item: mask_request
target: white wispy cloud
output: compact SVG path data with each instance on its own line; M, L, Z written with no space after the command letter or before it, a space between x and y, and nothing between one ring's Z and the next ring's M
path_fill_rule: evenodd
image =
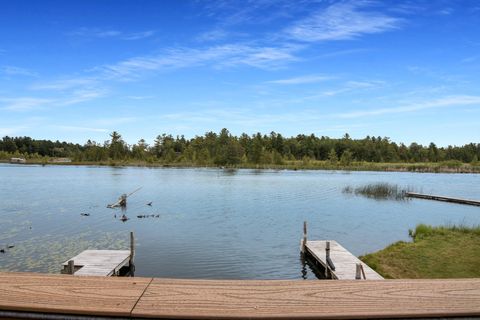
M184 68L207 67L215 69L230 68L245 66L267 70L283 68L289 63L301 60L300 55L301 51L313 45L308 43L301 44L291 39L306 41L349 39L365 34L385 31L398 27L402 20L371 10L371 1L358 0L360 1L343 1L314 12L311 16L295 23L289 28L278 33L282 35L274 40L270 38L255 39L249 42L240 42L202 47L172 47L164 49L160 54L146 54L109 64L94 67L78 77L33 83L28 89L58 91L59 97L49 98L18 98L9 102L4 109L13 110L25 110L48 104L52 106L66 106L99 98L105 96L108 92L104 87L112 84L112 81L126 81L139 80L146 75ZM289 10L296 10L290 1L250 1L251 6L237 15L236 10L232 9L227 15L236 17L235 24L252 22L257 18L251 18L271 7L277 9L276 18L288 16ZM111 38L127 40L137 40L153 36L155 31L126 32L113 28L80 28L69 33L70 36L102 39ZM308 75L294 78L273 80L271 84L289 85L313 83L327 80L331 77L320 75ZM204 40L218 40L232 33L222 25L209 33L204 34ZM359 49L353 49L330 53L325 53L325 57L332 55L349 54ZM352 84L346 90L357 88ZM341 93L332 91L324 95Z
M0 73L11 76L15 75L31 77L38 77L38 73L25 68L18 67L14 66L3 66L1 67L0 68Z
M297 22L285 30L286 35L291 38L299 41L310 42L336 40L344 40L356 38L362 35L369 34L379 33L399 28L403 20L377 11L368 10L372 2L359 0L357 1L344 1L332 4L326 8L317 11L307 18Z
M202 14L208 16L210 19L215 18L221 26L233 26L249 24L263 24L288 17L295 13L303 12L308 10L308 5L313 2L309 0L298 0L294 1L286 0L246 0L242 1L199 1L198 3L202 8Z
M282 79L269 81L267 83L286 85L293 85L300 84L315 83L330 80L336 78L331 76L325 75L305 75L303 76L295 77L286 79Z
M126 32L113 29L91 28L83 27L76 30L67 33L67 35L72 36L88 38L116 38L122 40L137 40L147 38L153 36L156 32L153 30L149 30L138 32Z
M438 15L451 15L454 11L454 9L449 7L447 7L442 9L441 9L438 11L437 12Z
M17 126L1 127L0 125L0 135L1 137L14 135L19 133L28 128L27 126Z
M87 86L92 86L96 84L96 80L91 78L71 78L58 80L47 82L49 81L36 83L30 86L30 89L35 90L45 90L62 91L74 88L82 87Z
M64 131L81 132L95 132L106 133L110 131L109 129L101 128L84 127L80 126L72 126L60 125L58 126L54 126L55 129L64 130Z
M337 118L345 119L388 114L408 113L428 109L443 108L472 105L480 105L480 96L460 95L448 96L428 101L407 104L397 107L347 112L343 113L327 113L323 111L314 109L300 111L270 114L256 114L252 117L253 110L246 108L205 109L200 111L192 111L172 113L161 116L162 120L175 120L184 123L196 123L200 122L211 123L230 123L234 125L268 124L283 123L299 123L323 120L329 120Z
M32 109L47 106L55 100L43 98L27 97L16 97L14 98L0 98L0 105L2 109L12 111L27 111Z
M471 63L477 61L480 57L480 55L473 55L475 56L470 56L465 58L460 61L462 63Z
M230 34L229 32L223 29L222 29L217 28L212 30L202 33L196 37L196 40L202 42L216 41L221 40L227 38Z
M298 46L275 47L252 46L244 44L231 44L227 45L214 46L201 49L195 48L174 48L166 50L162 54L154 56L140 56L121 61L115 64L98 67L95 70L100 72L100 76L107 79L128 80L134 79L140 77L143 73L148 72L170 70L182 68L208 65L214 68L231 67L245 65L260 68L269 69L278 68L286 63L297 59L293 53L298 50Z
M466 83L469 82L465 80L464 75L450 73L446 73L438 68L432 68L421 66L417 66L413 65L411 66L407 66L407 70L416 75L432 78L436 80L453 83L457 85L460 83Z
M124 40L137 40L147 38L152 36L156 33L154 32L156 31L151 30L140 32L139 32L123 34L123 35L121 38Z
M375 80L363 81L354 80L350 80L342 84L340 87L322 92L320 96L326 96L330 97L349 92L370 89L377 88L381 87L385 85L384 81Z
M44 98L46 97L10 97L6 98L4 97L0 98L0 109L4 110L21 112L24 111L36 110L53 107L67 106L84 102L99 98L105 96L107 92L105 89L97 88L99 89L78 89L59 96Z
M170 123L173 121L180 125L191 126L200 126L211 127L216 125L226 127L241 127L246 129L259 128L273 128L275 124L284 123L294 123L299 120L312 119L311 114L306 115L305 112L284 113L266 114L259 114L248 108L239 108L226 107L219 109L207 109L196 111L188 111L165 114L159 117L158 122Z
M105 96L108 92L104 89L101 88L97 89L81 89L75 90L69 95L55 101L55 105L62 106L66 106L88 101Z
M389 108L384 108L369 110L365 110L342 113L333 115L334 117L343 118L356 118L370 116L376 116L388 114L392 114L405 113L423 110L428 109L443 108L460 106L471 105L480 105L480 96L462 95L455 96L449 96L436 99L435 100L409 104L397 107Z
M371 49L365 48L355 48L357 49L352 49L340 50L324 53L316 56L316 58L330 58L342 56L355 54L360 53L365 53L371 51Z
M132 95L128 96L125 96L125 98L133 100L145 100L154 98L154 96L150 95L140 96L142 95Z
M113 127L124 124L135 122L141 119L142 118L137 117L133 117L125 116L123 117L99 118L91 121L91 125L102 127Z

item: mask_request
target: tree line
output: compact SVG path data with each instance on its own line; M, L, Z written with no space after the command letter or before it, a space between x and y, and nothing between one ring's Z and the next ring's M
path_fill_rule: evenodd
M268 134L257 133L252 135L244 134L235 137L225 128L218 133L208 132L203 135L188 139L183 136L174 136L167 134L158 135L151 146L143 139L132 145L127 144L116 130L109 135L110 139L102 143L89 140L84 145L57 141L38 140L27 137L3 137L0 143L0 150L4 157L12 155L23 155L31 158L54 157L68 157L77 162L129 161L133 160L171 164L181 164L231 166L246 164L280 165L292 160L318 160L347 165L355 161L372 162L401 162L406 163L456 161L467 163L477 163L480 156L480 143L472 143L460 146L437 147L433 142L426 146L415 142L408 145L393 142L387 137L368 136L362 139L352 139L347 133L341 138L300 134L294 137L285 137L275 131Z

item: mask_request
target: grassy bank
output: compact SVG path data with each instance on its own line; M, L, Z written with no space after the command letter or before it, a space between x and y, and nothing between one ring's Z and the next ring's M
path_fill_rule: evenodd
M336 170L359 171L376 171L399 172L418 172L441 173L480 173L480 164L474 164L462 163L457 161L437 162L408 163L362 162L352 162L349 164L333 163L329 161L308 160L310 161L295 160L291 161L284 161L280 164L256 164L245 162L228 168L265 169L288 170ZM52 163L50 158L27 158L27 164L78 165L114 166L159 167L176 167L180 168L189 167L210 167L215 168L219 166L212 163L197 163L180 161L176 162L152 161L128 160L88 161L74 161L67 163ZM3 158L0 162L9 162L9 158Z
M391 245L380 251L360 257L360 259L386 278L461 278L480 277L480 227L471 228L454 226L450 227L433 227L421 224L417 226L415 230L410 232L413 242L400 241Z

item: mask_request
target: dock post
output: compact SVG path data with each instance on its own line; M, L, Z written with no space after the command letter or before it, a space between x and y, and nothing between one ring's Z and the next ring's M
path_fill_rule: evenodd
M307 235L307 223L308 222L304 221L303 228L303 238L301 242L301 253L304 254L306 253Z
M358 263L356 265L356 273L355 278L356 280L360 280L361 278L361 265L362 264Z
M132 232L130 232L130 263L133 264L134 260L135 250L135 246L134 233Z
M135 255L135 238L133 234L133 231L131 231L130 234L130 259L128 262L129 273L130 277L133 277L135 273L135 265L134 261Z
M366 277L364 269L363 264L360 264L360 268L363 279L366 280Z
M74 260L69 260L68 262L67 269L67 273L71 275L75 274L74 273Z
M330 270L329 263L328 263L330 259L330 241L326 241L326 245L325 249L326 253L326 257L325 262L326 262L325 273L325 277L328 279L330 276Z

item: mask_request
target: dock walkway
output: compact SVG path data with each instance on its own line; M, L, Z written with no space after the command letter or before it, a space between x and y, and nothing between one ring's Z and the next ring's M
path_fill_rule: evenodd
M434 195L423 194L412 192L407 192L406 195L408 197L423 199L441 201L455 203L464 204L469 205L480 206L480 202L479 200L475 200L459 198L448 197L444 196Z
M0 273L0 318L59 319L94 319L100 317L131 319L155 318L160 319L296 319L421 318L434 317L471 317L480 316L480 279L446 279L361 281L355 280L338 281L296 280L197 280L107 277L77 277L69 275L56 275L25 273Z
M63 263L63 269L62 273L68 273L68 262L72 259L74 262L74 275L79 276L108 276L117 275L121 268L129 265L131 254L131 250L85 250L85 251Z
M62 268L61 273L79 276L101 276L106 277L111 276L128 275L133 276L134 271L135 241L133 232L130 232L130 250L86 250L74 257L62 263L63 268Z
M357 264L362 264L366 280L382 280L384 278L355 256L334 240L324 240L314 241L308 240L306 243L306 249L308 254L309 254L322 265L323 268L328 268L332 278L340 280L355 280L357 276ZM327 242L330 242L330 258L336 268L333 270L327 266L326 257L326 246Z

